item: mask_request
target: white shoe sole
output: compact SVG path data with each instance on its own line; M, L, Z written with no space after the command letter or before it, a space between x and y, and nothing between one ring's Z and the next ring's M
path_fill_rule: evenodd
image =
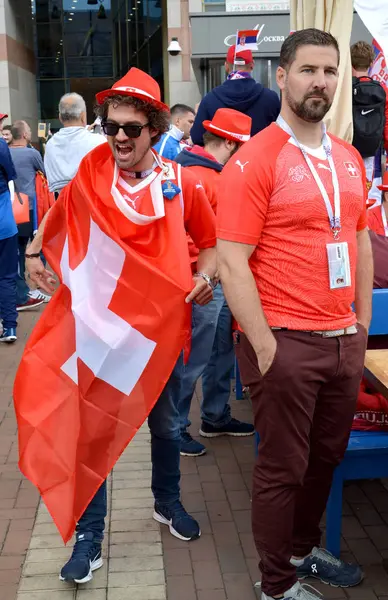
M254 435L254 431L248 433L244 433L222 432L208 433L201 430L200 428L199 433L202 437L209 438L214 438L223 436L240 437L248 437Z
M82 579L74 579L74 583L81 584L86 583L92 580L93 578L93 572L103 566L103 560L101 556L100 558L95 561L91 563L89 572L87 576L86 576ZM70 581L63 578L60 574L59 579L62 581Z
M26 306L22 305L20 305L16 308L17 312L21 312L29 310L33 310L38 307L42 305L44 302L44 300L39 300L39 302L38 302L33 305Z
M16 336L10 336L6 338L2 338L1 337L0 342L5 343L12 343L18 340Z
M201 531L199 531L199 533L197 537L191 538L187 538L183 536L176 531L172 525L172 520L169 520L164 517L155 511L154 510L153 516L154 520L155 520L160 523L168 526L171 534L175 537L183 541L190 541L196 539L198 539L201 535Z
M362 573L360 579L356 582L351 584L343 585L331 583L331 582L320 577L319 576L311 575L297 576L300 581L311 578L311 579L315 579L326 585L328 585L335 588L348 588L357 586L362 582L364 578L364 574Z
M181 456L194 457L198 457L203 455L207 453L207 449L206 448L201 451L197 453L191 453L185 452L181 450L180 453Z

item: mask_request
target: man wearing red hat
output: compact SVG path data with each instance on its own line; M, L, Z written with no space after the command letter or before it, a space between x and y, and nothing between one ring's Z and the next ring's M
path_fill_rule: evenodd
M197 381L202 375L203 397L201 408L202 425L200 431L201 436L210 438L223 435L240 436L253 435L254 427L250 424L241 422L231 417L229 404L230 388L230 373L233 366L234 356L232 333L232 315L225 300L221 284L215 287L213 300L205 306L193 305L191 353L183 374L179 408L181 423L181 456L200 456L206 452L206 447L194 439L187 430L190 424L189 417L191 403ZM205 121L204 147L197 146L183 150L177 158L177 162L189 169L200 179L214 211L216 213L219 181L222 168L243 143L250 140L251 118L233 109L222 108L217 110L212 121ZM193 272L197 270L198 251L191 240L190 249Z
M21 455L20 468L38 487L65 541L70 539L76 523L76 542L72 556L61 572L61 580L83 583L92 579L92 572L102 566L101 550L107 506L105 480L115 462L147 416L151 432L152 488L155 498L154 519L168 526L172 535L186 541L199 538L200 526L185 510L180 501L180 433L178 407L181 372L183 367L182 350L190 333L191 303L205 304L212 299L211 279L215 274L215 217L202 186L195 176L175 163L162 160L151 148L169 127L169 109L161 102L159 86L150 76L134 67L127 74L110 89L97 94L102 127L109 141L91 152L84 158L74 179L61 193L47 220L43 248L48 261L61 276L61 285L34 331L23 358L15 383L15 405L18 418ZM30 277L46 291L52 290L52 274L43 267L38 257L42 235L40 230L26 255ZM37 405L31 413L33 400L22 383L28 379L31 390L38 384L35 358L53 383L44 386L45 377L40 373L40 399L46 410L40 424ZM191 272L186 231L199 249L196 273ZM52 389L61 400L60 414L46 412L53 404ZM45 354L45 348L60 335L62 349ZM50 450L42 442L40 429L48 421L44 436ZM55 363L56 356L62 352L59 370ZM72 439L79 422L81 434ZM64 318L70 323L59 329Z
M388 171L385 171L382 184L376 187L382 192L382 200L381 204L373 208L369 209L367 213L368 217L368 225L369 229L373 231L377 234L388 238L388 225L387 221L388 217Z
M194 144L202 146L205 129L202 123L207 120L211 120L219 108L230 108L241 112L252 118L251 135L254 135L275 121L280 111L280 104L278 94L253 80L252 73L255 64L251 50L242 50L235 55L235 45L229 47L225 64L227 79L223 84L210 91L202 100L199 106L194 123L191 130L191 138Z

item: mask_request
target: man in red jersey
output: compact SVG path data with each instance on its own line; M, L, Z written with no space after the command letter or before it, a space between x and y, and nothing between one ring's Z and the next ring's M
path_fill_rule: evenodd
M327 133L322 121L333 101L338 81L339 48L334 36L316 29L306 29L293 34L283 43L276 80L282 92L282 107L279 119L244 145L226 166L221 176L217 218L219 270L228 304L242 329L241 346L246 359L242 378L250 388L256 428L260 436L259 452L253 479L253 531L262 570L262 599L319 600L319 593L300 584L298 579L311 576L334 586L354 586L363 579L359 566L346 564L320 548L319 523L325 508L334 471L346 449L362 374L371 310L373 267L370 242L367 228L365 174L361 157L352 146Z

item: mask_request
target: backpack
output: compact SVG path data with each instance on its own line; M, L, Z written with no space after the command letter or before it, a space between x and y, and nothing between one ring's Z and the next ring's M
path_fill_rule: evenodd
M354 131L352 144L360 153L362 157L370 157L375 155L381 145L383 138L385 124L386 92L382 85L376 81L368 77L364 77L360 79L353 77L353 123Z

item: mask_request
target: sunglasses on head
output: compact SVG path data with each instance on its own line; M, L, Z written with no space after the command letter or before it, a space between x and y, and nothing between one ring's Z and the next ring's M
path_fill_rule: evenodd
M111 136L116 136L121 128L128 138L137 138L141 135L143 128L148 127L149 123L142 125L131 124L121 125L111 122L103 121L101 125L103 130L106 135Z

